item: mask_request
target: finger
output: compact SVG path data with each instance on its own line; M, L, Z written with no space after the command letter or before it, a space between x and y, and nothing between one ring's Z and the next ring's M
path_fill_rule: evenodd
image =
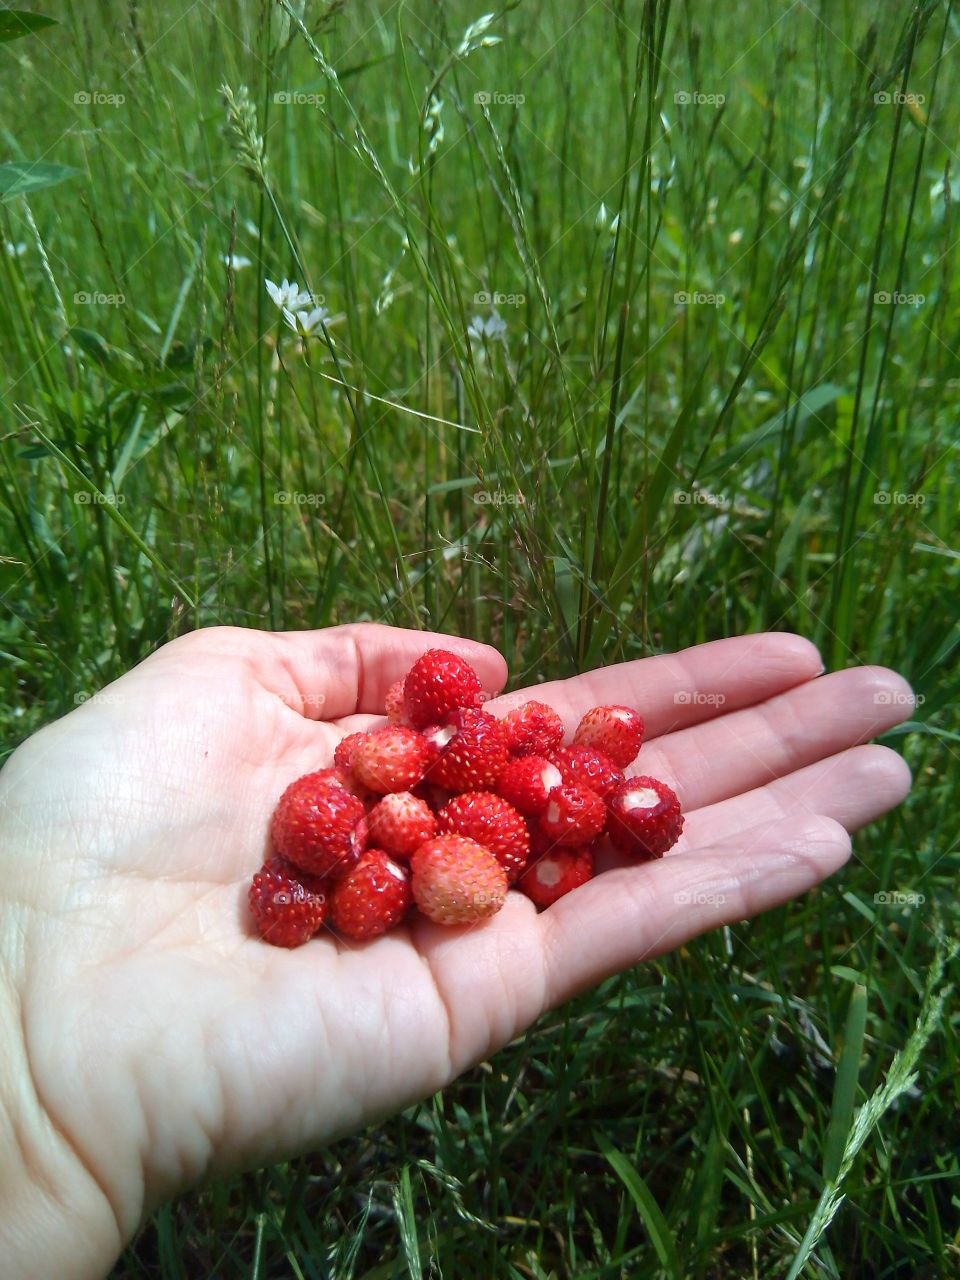
M727 800L692 811L686 815L683 835L669 855L679 854L735 835L746 827L808 813L825 815L840 823L849 832L855 831L901 803L912 786L910 770L903 758L888 748L877 745L856 747L792 773L771 783Z
M844 864L851 853L848 833L829 817L801 815L753 827L700 851L605 873L562 898L540 916L548 1006L557 1004L610 975L675 948L709 929L749 918L810 889Z
M488 708L499 715L531 697L553 706L563 718L568 732L572 732L583 714L592 706L614 703L635 706L643 716L649 738L715 717L722 712L751 705L814 678L824 669L818 651L809 641L790 633L761 633L705 643L676 653L613 665L564 680L533 686L493 701Z
M454 636L362 622L318 630L265 632L228 627L209 628L190 634L166 647L166 652L181 657L187 645L194 652L221 652L226 656L244 658L251 662L262 685L310 720L329 720L356 713L383 714L385 696L391 685L407 672L417 658L430 648L445 648L459 655L474 667L487 694L501 690L508 672L503 657L491 646Z
M683 810L692 810L735 796L865 741L907 718L914 704L910 687L898 674L879 667L860 667L829 675L775 697L755 707L731 713L697 727L670 734L643 748L632 770L665 779L676 790Z

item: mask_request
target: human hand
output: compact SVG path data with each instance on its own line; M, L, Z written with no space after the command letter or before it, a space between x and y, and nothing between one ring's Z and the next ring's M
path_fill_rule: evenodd
M750 917L810 888L843 864L850 852L847 833L900 802L910 776L900 756L882 747L856 745L905 718L911 702L901 677L878 668L858 668L816 679L821 665L812 645L787 633L745 636L595 672L527 691L557 708L570 730L591 704L636 704L647 720L649 740L632 770L661 777L677 790L687 819L681 842L657 863L612 868L541 914L520 893L510 893L504 910L480 927L452 930L420 919L366 944L344 944L326 932L293 953L255 938L246 915L246 884L265 854L269 816L284 786L300 774L328 765L339 737L378 722L386 690L428 646L452 647L474 665L488 691L499 689L507 672L498 653L470 642L369 624L281 635L216 627L173 641L73 713L21 745L0 774L0 1246L8 1277L102 1275L153 1205L204 1176L292 1156L428 1096L514 1037L545 1010L605 976L680 945L705 929Z

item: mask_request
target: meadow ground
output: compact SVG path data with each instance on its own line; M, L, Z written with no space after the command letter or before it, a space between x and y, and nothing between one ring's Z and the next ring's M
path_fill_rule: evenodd
M211 623L293 628L366 618L468 634L500 646L517 685L744 631L781 627L813 638L830 668L873 661L902 670L919 694L915 717L888 738L916 773L909 803L859 836L850 865L820 890L747 926L722 929L579 998L433 1100L331 1149L196 1193L160 1210L116 1267L116 1277L271 1276L944 1276L960 1272L957 1013L934 998L955 975L957 792L957 430L960 324L956 290L960 14L952 0L872 5L854 0L514 3L488 17L462 4L69 2L48 8L60 23L2 44L0 554L0 671L4 752L179 632ZM327 315L305 342L288 327L263 284L294 278Z

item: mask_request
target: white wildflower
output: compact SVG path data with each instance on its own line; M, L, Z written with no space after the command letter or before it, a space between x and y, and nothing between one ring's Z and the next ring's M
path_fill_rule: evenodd
M309 293L301 292L298 283L288 281L285 277L280 286L269 280L265 280L265 286L271 299L279 309L295 312L300 311L312 306L313 298Z
M288 308L283 308L283 318L294 332L303 337L312 336L321 324L329 315L328 308L321 306L311 308L309 311L302 309L295 311Z
M231 267L235 272L252 265L252 260L241 255L231 254L222 254L221 258L224 264Z
M503 340L507 327L506 323L495 308L489 317L484 318L478 315L473 316L467 331L469 337L478 341L489 340Z

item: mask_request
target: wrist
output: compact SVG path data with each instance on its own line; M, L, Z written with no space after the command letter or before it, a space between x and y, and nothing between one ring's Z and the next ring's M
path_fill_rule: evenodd
M125 1243L109 1201L49 1114L36 1090L30 1065L27 1024L16 974L14 953L22 933L16 909L0 901L0 1249L4 1280L51 1275L67 1280L94 1280L107 1272Z

